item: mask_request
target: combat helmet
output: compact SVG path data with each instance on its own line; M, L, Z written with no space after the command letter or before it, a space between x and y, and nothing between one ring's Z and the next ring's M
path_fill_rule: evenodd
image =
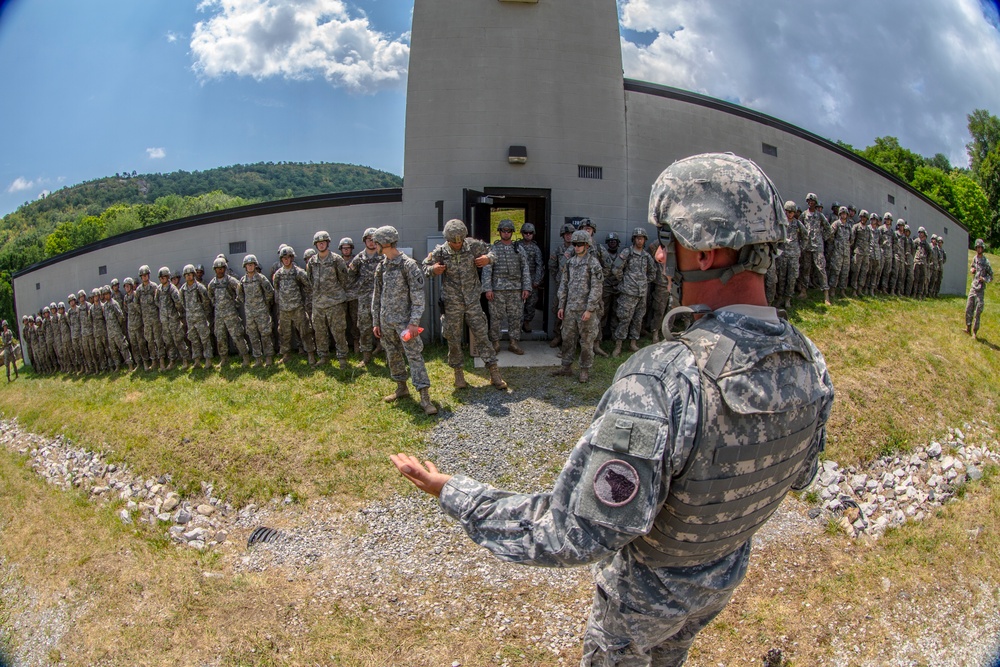
M338 248L347 245L354 249L355 245L351 237L343 237L338 244Z
M634 239L638 237L644 238L648 240L648 235L643 227L637 227L633 230L631 238Z
M980 238L977 238L974 245L975 248L983 247L985 250L985 246L984 239ZM922 227L921 230L923 229Z
M399 242L399 234L395 227L387 225L378 228L373 237L376 243L383 246L388 246Z
M649 206L649 221L664 232L674 237L686 248L697 251L728 247L739 251L738 261L732 266L704 271L687 271L681 276L686 281L701 281L719 279L725 284L733 275L747 270L764 275L777 255L777 244L786 241L786 220L776 188L761 168L751 161L731 154L707 153L677 161L662 172L652 187Z
M308 262L312 257L317 255L318 253L316 249L311 247L306 249L303 254L304 261Z
M618 234L614 232L609 232L606 239L606 243L611 241L620 242L620 239Z
M313 246L323 241L330 242L331 238L328 232L323 230L315 232L313 240Z
M95 287L96 288L92 288L90 295L92 298L95 297L100 297L100 293L101 293L100 289Z
M859 213L859 218L864 219L868 219L870 216L869 212L866 209L862 209Z
M596 224L589 218L582 218L579 223L579 227L581 230L585 227L590 227L595 234L598 229Z
M135 282L133 278L131 277L126 277L122 283L126 286L130 286L134 287L135 286Z
M67 298L67 302L71 301L75 301L78 299L77 298L76 294L71 292L68 296Z
M228 263L225 258L216 258L213 262L213 270L219 268L228 269ZM192 269L192 273L194 273L194 268L195 267L191 266Z
M113 278L110 284L112 288L119 285L120 284L118 279L117 278Z
M793 212L797 209L797 205L793 200L789 200L784 203L784 210L787 211Z
M591 236L585 231L581 230L578 230L573 232L571 239L571 244L584 243L589 244Z
M458 219L451 219L444 226L443 234L446 242L463 242L468 235L468 231L467 227L463 221ZM377 236L373 236L378 243Z
M81 289L77 292L77 296L81 299L85 300L87 296L87 294L85 290Z
M59 309L64 310L66 309L66 305L65 302L60 301L57 305L57 310Z
M55 302L51 302L49 305L50 310L54 311L56 308L57 307Z
M363 233L362 240L364 241L372 237L376 230L373 226L365 229Z
M256 256L253 254L248 254L243 258L242 266L245 267L249 264L259 265Z
M163 266L158 271L158 278L166 277L170 278L171 272L169 267Z
M893 216L891 212L886 212L882 217L883 220L893 220Z
M112 291L110 285L105 285L100 288L100 291L101 295L107 294L110 295Z
M568 233L575 233L576 229L571 223L567 223L562 226L560 234L564 235Z
M185 276L189 274L194 275L196 270L193 264L188 264L183 267L182 272Z
M150 275L151 273L150 267L147 265L142 265L141 267L140 265L138 272L139 276L146 275Z
M293 259L297 256L294 250L291 246L286 245L282 245L279 249L278 255L280 260L286 257L292 257Z
M521 235L528 233L534 234L536 230L532 223L524 223L521 228Z
M497 227L498 231L509 231L513 233L515 226L512 220L508 219L504 219L499 222Z

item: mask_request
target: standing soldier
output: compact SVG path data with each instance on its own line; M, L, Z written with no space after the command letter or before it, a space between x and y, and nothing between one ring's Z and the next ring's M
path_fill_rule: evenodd
M493 243L490 253L491 262L484 267L482 273L482 289L489 303L490 315L489 338L495 352L499 352L502 320L506 320L509 340L508 350L522 356L525 352L519 345L525 302L531 290L531 278L530 271L518 244L513 243L514 223L508 219L499 221L498 228L501 238Z
M81 346L83 351L85 368L88 373L95 373L99 371L93 325L93 320L91 316L92 305L88 300L85 291L81 289L77 293L78 298L79 316L81 335Z
M841 206L837 212L838 218L833 224L832 259L830 270L830 292L833 297L839 288L841 298L846 295L850 273L852 237L852 228L847 207Z
M802 251L802 259L803 273L799 278L800 284L799 297L804 298L814 276L818 282L823 294L826 305L830 305L824 246L824 240L832 235L828 220L818 209L818 201L816 195L810 192L806 197L808 210L802 214L801 221L806 231Z
M360 353L360 334L358 324L359 301L356 286L349 276L347 287L347 300L345 304L346 312L345 316L346 328L346 336L355 353ZM345 263L349 267L355 256L354 251L355 246L352 238L346 236L340 240L339 251Z
M908 224L904 224L903 230L904 238L904 277L903 296L908 297L912 297L913 276L914 242L911 235L911 229Z
M119 306L122 307L124 313L124 294L121 292L119 279L115 278L111 280L110 286L112 291L111 295L114 300L118 302Z
M49 372L48 361L48 355L46 346L43 315L39 315L34 317L34 338L32 346L36 353L32 360L35 370L40 373L46 374Z
M853 297L862 294L868 275L872 232L869 226L869 211L862 209L859 215L859 221L852 226L852 251L851 270L849 281Z
M348 298L348 266L340 252L334 253L330 251L330 234L324 230L315 233L313 243L318 253L308 260L306 270L311 285L312 299L312 322L319 359L319 364L325 364L329 358L331 333L336 345L336 356L341 370L347 368L348 345L346 333L347 328Z
M138 367L133 361L125 331L126 327L126 319L123 311L118 301L114 299L113 291L110 286L104 286L101 291L102 299L102 307L108 336L109 348L115 371L119 369L119 358L123 360L132 372Z
M896 221L892 235L893 268L889 283L888 290L889 293L896 296L902 296L902 287L904 282L905 270L904 260L905 258L905 247L903 231L905 220L901 218Z
M126 277L124 281L124 292L123 299L126 318L127 335L132 350L133 358L137 368L141 359L145 371L150 370L152 362L149 347L143 335L143 319L140 305L135 290L135 280L131 277Z
M608 357L608 353L604 351L600 344L603 339L603 331L601 323L604 319L604 290L603 286L604 276L612 270L614 260L605 246L596 242L594 238L598 226L589 218L584 218L580 223L580 229L589 234L591 255L598 261L602 271L602 297L597 314L599 321L596 325L596 331L593 349L594 353L602 357Z
M630 339L630 350L634 352L639 350L638 343L641 333L641 326L645 315L649 285L655 278L657 273L653 257L644 250L648 237L644 228L636 226L631 237L632 245L626 250L619 252L613 268L618 285L617 312L617 325L614 332L615 345L613 356L620 356L623 340Z
M59 302L57 308L57 327L60 333L61 354L63 359L63 372L69 373L75 371L75 358L73 353L72 334L71 326L64 302Z
M374 240L384 260L376 267L372 307L373 334L383 341L392 379L397 382L397 390L383 399L387 402L393 402L408 395L406 365L409 364L409 375L420 396L420 406L428 416L438 413L429 396L430 383L422 355L423 344L418 327L424 310L424 277L417 262L397 249L398 233L394 227L384 225L375 231Z
M993 272L990 264L984 253L985 246L982 238L976 240L975 245L976 255L969 270L973 276L967 301L966 312L966 332L977 339L980 326L981 314L984 308L985 286L993 280Z
M64 371L62 356L62 333L58 325L57 305L53 302L43 311L46 315L46 328L47 336L46 341L49 354L55 371Z
M523 314L522 331L528 334L531 330L530 324L534 319L541 287L545 272L545 262L540 248L535 240L535 226L530 223L523 223L521 230L522 239L517 242L525 259L531 278L531 291L523 306Z
M882 266L880 272L880 280L878 288L881 293L888 294L894 270L893 239L894 232L892 227L893 217L890 212L886 212L882 218L883 225L880 236L880 247L882 258Z
M10 375L11 367L13 364L15 379L19 378L14 347L14 337L12 332L8 327L7 320L2 320L2 340L3 354L8 383L12 381Z
M621 279L614 269L622 257L620 245L621 241L617 233L609 232L604 245L611 263L604 271L604 283L602 293L602 307L603 313L600 326L603 338L606 329L609 337L613 338L619 321L617 314L617 298Z
M931 296L937 297L939 293L944 261L943 241L942 237L937 235L932 235L932 270L929 290Z
M364 250L356 255L352 260L348 268L348 276L358 300L358 309L356 326L359 332L359 345L362 355L360 366L365 367L372 361L372 355L375 348L371 307L375 271L381 260L381 256L377 251L373 236L376 228L368 228L364 231L363 238Z
M494 259L490 247L481 240L468 238L468 230L463 220L451 219L445 225L443 233L446 243L436 247L423 261L423 272L427 277L440 276L442 297L444 304L444 335L448 343L448 364L454 369L454 387L467 388L463 370L463 325L470 328L474 345L478 346L478 351L470 349L470 354L475 354L481 358L489 371L492 385L499 390L507 389L507 385L500 374L495 350L489 343L489 335L485 315L480 304L482 288L477 269L487 266Z
M559 285L562 275L562 269L568 259L573 256L571 242L572 235L576 230L570 223L562 225L561 234L563 244L552 251L549 258L547 268L555 283L555 290L554 295L558 293ZM562 342L561 332L562 322L558 317L554 317L553 334L553 337L549 344L550 348L560 347ZM558 313L558 298L552 298L551 310L553 317Z
M216 258L213 263L213 269L216 275L209 284L206 291L214 314L216 339L219 346L220 366L228 359L228 337L232 338L241 356L243 368L249 366L251 360L238 309L243 302L243 296L240 283L229 271L228 262L223 258Z
M166 346L164 342L157 297L157 286L150 281L150 268L147 264L139 267L140 284L136 288L136 298L139 302L142 315L143 333L153 364L158 358L160 370L165 370L166 364Z
M648 315L648 326L652 335L652 342L656 343L660 341L662 324L665 314L669 311L672 298L673 278L672 274L668 276L668 271L664 269L655 271L656 276L651 287L650 305L647 309ZM658 239L647 245L647 252L654 257L661 244ZM797 264L795 275L797 276L798 269Z
M563 322L562 361L561 369L553 371L552 375L573 376L572 365L577 343L581 345L579 382L584 383L589 381L589 371L593 364L595 339L599 323L603 283L603 273L599 262L590 252L591 243L589 234L584 231L576 231L571 240L574 254L564 266L558 294L559 304L557 315Z
M929 274L928 272L931 252L930 244L927 240L926 229L921 225L918 229L918 237L915 242L914 259L914 296L919 299L926 297Z
M800 267L801 250L804 233L803 225L796 217L797 204L790 200L785 203L783 208L787 223L786 238L782 246L782 252L777 259L777 294L776 301L780 307L787 309L791 307L791 300L794 293ZM654 338L654 343L659 339Z
M278 306L278 323L280 343L281 363L291 362L292 331L296 330L306 349L309 363L314 366L316 362L315 352L316 348L312 329L306 315L305 307L312 290L309 278L305 271L294 264L295 252L293 248L284 244L279 251L279 260L282 266L274 273L273 285Z
M932 297L936 296L934 290L934 285L940 270L940 256L937 243L938 238L936 234L932 234L930 238L930 252L928 256L928 269L927 288L926 292L928 297Z
M252 254L247 254L243 261L244 275L240 280L246 319L246 330L256 363L260 366L262 357L264 366L270 366L274 355L273 328L270 312L274 301L274 289L267 277L260 273L257 258Z
M942 236L938 236L938 247L940 255L940 268L935 286L935 296L939 295L943 277L944 267L947 261L947 254L944 248L944 240Z
M107 325L104 311L101 300L101 288L92 288L91 293L91 304L90 313L93 329L95 360L100 371L111 370L114 360L109 346Z
M881 219L880 215L876 212L872 212L870 216L871 244L869 258L869 269L868 278L866 282L868 296L874 296L879 284L883 264L882 260L881 241L882 234Z
M192 367L197 368L199 361L206 369L214 355L211 329L209 323L209 314L212 306L207 287L196 280L196 269L194 265L189 264L184 267L182 272L185 282L180 289L180 293L184 308L188 339L191 345Z
M67 318L70 328L70 345L71 345L75 371L79 374L85 371L85 358L83 353L80 308L79 310L77 295L71 292L68 296Z
M188 370L189 351L184 335L182 318L184 312L179 290L171 283L171 273L169 267L161 267L158 272L160 284L156 291L156 297L164 346L171 359L165 369L170 370L174 368L177 358L181 358L182 370Z
M29 362L34 363L33 338L34 319L29 319L28 315L23 315L20 335L22 356L25 363Z

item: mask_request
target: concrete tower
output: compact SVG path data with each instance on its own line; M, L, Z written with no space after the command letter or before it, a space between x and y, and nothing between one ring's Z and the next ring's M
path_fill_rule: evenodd
M617 12L615 0L415 0L407 97L402 229L416 241L437 232L439 222L456 216L465 220L479 238L489 238L489 207L524 207L526 221L535 223L543 250L555 239L566 218L589 217L599 224L599 233L625 230L627 184L625 102ZM527 161L517 163L522 151Z

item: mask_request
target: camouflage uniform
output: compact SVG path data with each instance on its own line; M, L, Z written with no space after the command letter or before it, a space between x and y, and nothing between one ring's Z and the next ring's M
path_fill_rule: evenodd
M592 424L577 443L550 493L516 494L498 490L462 475L453 476L442 489L439 504L474 540L504 561L567 568L593 562L597 589L584 640L582 665L681 665L696 634L721 611L746 573L752 533L765 521L792 484L809 475L825 441L825 424L834 396L822 354L788 323L772 314L758 318L723 309L699 321L682 342L667 342L644 349L624 363L600 403ZM756 471L774 464L776 457L759 457L757 450L783 438L795 443L784 447L789 465L768 475L764 512L723 553L701 556L703 542L719 536L699 529L674 561L660 553L661 544L674 534L672 507L681 507L691 494L687 471L704 467L714 451L736 454L723 476L734 477L733 467ZM718 372L745 359L756 363L754 373L737 373L734 385L718 378ZM713 359L716 341L735 340L737 353ZM727 508L749 513L736 491L721 493ZM737 413L730 412L720 395L731 399ZM789 350L769 357L759 350ZM719 432L715 424L733 428Z
M345 360L348 355L347 329L348 315L348 266L341 254L330 251L324 259L318 254L309 259L306 269L312 288L312 322L316 346L322 361L329 355L331 333L336 345L336 355L339 360Z
M883 265L882 258L881 243L882 229L878 218L872 218L873 221L870 226L871 236L869 254L869 267L868 276L866 282L866 291L869 295L873 296L878 286Z
M17 373L16 358L14 348L14 336L10 329L5 327L2 331L2 338L1 336L3 355L8 381L10 381L10 375L11 365L13 364L16 377Z
M314 335L305 311L305 301L311 294L311 286L307 273L293 262L290 267L281 267L274 274L273 285L278 308L279 349L283 356L291 353L292 331L296 330L308 353L314 354L316 349Z
M501 322L506 319L509 339L515 348L520 339L521 329L524 313L524 301L522 291L531 291L532 277L527 263L519 245L514 243L505 244L499 240L493 243L490 253L492 261L482 269L482 293L493 292L493 298L489 302L490 317L489 328L489 340L497 345L501 338Z
M947 261L947 254L943 246L943 239L939 236L938 244L938 248L940 255L940 269L938 274L934 292L935 296L939 295L943 277L944 267Z
M914 297L923 299L927 295L929 274L928 267L930 259L931 249L925 233L923 239L919 238L919 231L918 236L914 243Z
M522 239L517 242L525 259L531 279L531 292L523 304L523 324L526 328L534 318L539 297L539 293L545 273L545 261L540 248L535 242Z
M152 359L165 360L167 353L166 345L164 344L162 327L159 315L159 310L157 298L157 286L151 281L147 283L140 282L136 287L135 293L142 314L143 330L143 335L147 345L149 353Z
M832 292L838 289L843 293L847 290L850 273L852 238L852 228L849 219L842 220L838 217L836 221L832 224L833 240L829 277L829 287Z
M813 280L817 280L819 289L826 291L828 287L824 241L832 232L830 224L825 216L819 210L812 212L806 211L802 213L801 219L805 232L802 249L802 274L799 278L800 292L804 292L810 287Z
M131 367L133 362L127 339L124 332L126 325L125 316L118 302L112 296L101 304L105 320L111 357L117 370L119 357L124 360L124 363Z
M66 313L70 329L70 343L73 350L73 355L75 367L77 371L81 371L85 369L86 363L83 349L81 323L81 312L78 305L70 305ZM73 301L79 303L74 297Z
M73 352L71 326L64 307L62 313L57 312L56 321L56 326L59 333L59 343L60 345L59 354L62 360L62 367L64 372L72 372L75 364Z
M882 259L880 271L880 281L878 286L880 290L885 293L889 293L889 287L892 277L894 268L893 241L892 217L887 221L883 218L884 222L888 222L888 226L883 225L881 229L880 244Z
M941 265L941 250L932 236L931 252L929 256L928 296L934 297L937 296L937 286L939 285L942 266Z
M152 358L150 348L144 336L144 324L141 306L134 288L131 292L124 294L123 299L127 325L127 333L136 364L141 360L147 368L152 362Z
M84 360L85 370L89 373L94 373L99 371L96 355L96 351L92 317L91 318L90 312L93 306L86 298L80 297L78 305L81 336L80 341Z
M899 296L903 296L903 286L905 282L905 246L904 237L901 229L897 226L892 235L893 271L890 280L889 289L890 293Z
M497 362L495 349L489 344L489 331L480 301L482 292L480 278L474 261L484 255L494 260L490 246L481 240L465 237L461 251L455 252L446 243L438 245L423 261L423 273L429 277L434 276L433 265L439 263L447 268L440 277L442 298L444 303L444 336L448 343L448 364L453 368L461 368L463 364L463 326L468 326L478 350L474 352L488 366Z
M409 366L409 376L416 390L424 390L431 386L422 355L423 344L421 336L413 336L406 342L400 338L409 325L419 325L424 309L424 276L418 264L403 252L391 260L384 258L375 269L372 308L373 326L380 329L381 338L387 357L391 378L398 383L407 381L407 362Z
M103 307L98 297L92 304L90 313L93 329L95 361L101 371L110 369L115 360L112 356L112 352L109 345L107 324Z
M245 274L240 280L245 302L244 306L246 318L246 332L249 338L254 358L259 359L263 356L269 358L274 355L273 328L270 312L274 301L274 289L267 277L261 273L258 268L252 279Z
M977 256L973 260L970 271L973 276L970 287L965 314L967 329L976 334L980 328L981 314L984 308L985 288L986 284L993 281L993 273L991 265L985 255Z
M606 266L602 264L602 269L604 273L604 282L602 292L602 314L600 327L602 340L606 329L613 339L615 330L619 327L620 323L617 306L619 300L621 277L615 273L615 269L624 259L627 249L622 249L619 239L619 246L613 253L607 245L607 240L604 245L598 244L607 254L609 262ZM617 235L611 238L617 239Z
M348 269L349 277L353 282L354 289L359 302L357 321L360 338L360 349L362 353L371 353L375 348L375 340L372 332L373 324L371 306L374 287L374 276L376 268L381 261L381 256L376 252L369 253L367 248L353 257Z
M172 359L179 356L185 363L190 359L189 349L185 340L182 320L183 312L183 305L179 291L169 280L166 285L160 285L156 290L156 297L165 351Z
M672 282L660 266L656 266L655 277L650 289L649 304L647 308L648 320L648 327L652 334L653 343L658 342L660 338L662 322L670 307L672 296L671 292ZM655 261L655 253L660 241L656 241L652 244L646 246L646 250ZM798 268L796 263L796 277ZM794 289L794 278L792 285Z
M618 342L626 339L639 340L641 333L641 326L646 310L650 283L656 279L657 270L652 256L644 250L636 250L634 245L619 251L613 271L618 281L617 316L617 324L613 337Z
M562 348L562 365L565 370L572 364L578 342L581 348L580 365L582 370L590 369L593 364L595 344L600 323L600 312L603 287L603 273L599 260L589 251L580 256L575 254L564 264L559 285L558 297L559 309L563 311ZM588 310L591 314L587 321L582 321L582 317Z
M179 291L184 307L187 335L191 348L192 359L196 361L199 356L207 360L212 358L214 354L211 331L209 323L209 315L212 303L207 288L195 279L190 285L185 281Z
M851 270L849 278L849 284L855 294L860 294L864 289L869 270L869 259L871 251L871 230L869 226L867 217L863 217L859 222L855 223L852 227L853 238L852 249Z
M914 241L911 235L908 225L904 230L904 279L903 296L909 297L913 296L913 276L914 254Z
M244 334L244 330L238 309L243 302L243 295L239 280L227 273L223 278L214 277L206 289L208 298L213 307L215 328L214 332L219 349L219 354L222 359L228 356L228 340L227 335L232 338L241 356L247 358L249 351Z

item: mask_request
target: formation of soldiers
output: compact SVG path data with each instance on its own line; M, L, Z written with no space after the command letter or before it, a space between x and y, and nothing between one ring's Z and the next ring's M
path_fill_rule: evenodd
M38 372L90 374L142 366L146 371L208 366L218 353L220 368L233 350L241 357L243 365L271 366L277 349L280 362L289 362L295 341L306 351L310 365L325 364L334 353L342 370L348 367L349 332L353 332L354 352L361 355L360 367L368 365L376 352L371 309L375 270L382 258L372 238L375 228L368 228L363 234L364 249L355 255L351 238L342 238L338 252L332 252L330 235L324 231L316 232L304 268L295 262L295 249L283 244L278 251L278 260L266 275L254 254L243 257L244 276L237 277L222 254L213 261L214 278L206 282L202 265L187 264L179 273L160 267L154 283L149 265L139 266L137 278L115 279L103 286L68 294L66 302L52 303L36 315L23 316L21 337L26 355Z
M794 297L805 299L807 288L821 289L828 305L832 297L882 294L917 298L933 297L939 295L944 265L947 259L943 238L934 233L928 238L924 227L918 227L916 236L903 218L895 219L890 211L881 215L864 210L857 211L853 205L831 205L832 218L827 218L815 193L808 193L806 197L807 208L804 212L793 200L784 204L787 221L787 238L776 261L767 275L765 283L769 304L789 309Z

